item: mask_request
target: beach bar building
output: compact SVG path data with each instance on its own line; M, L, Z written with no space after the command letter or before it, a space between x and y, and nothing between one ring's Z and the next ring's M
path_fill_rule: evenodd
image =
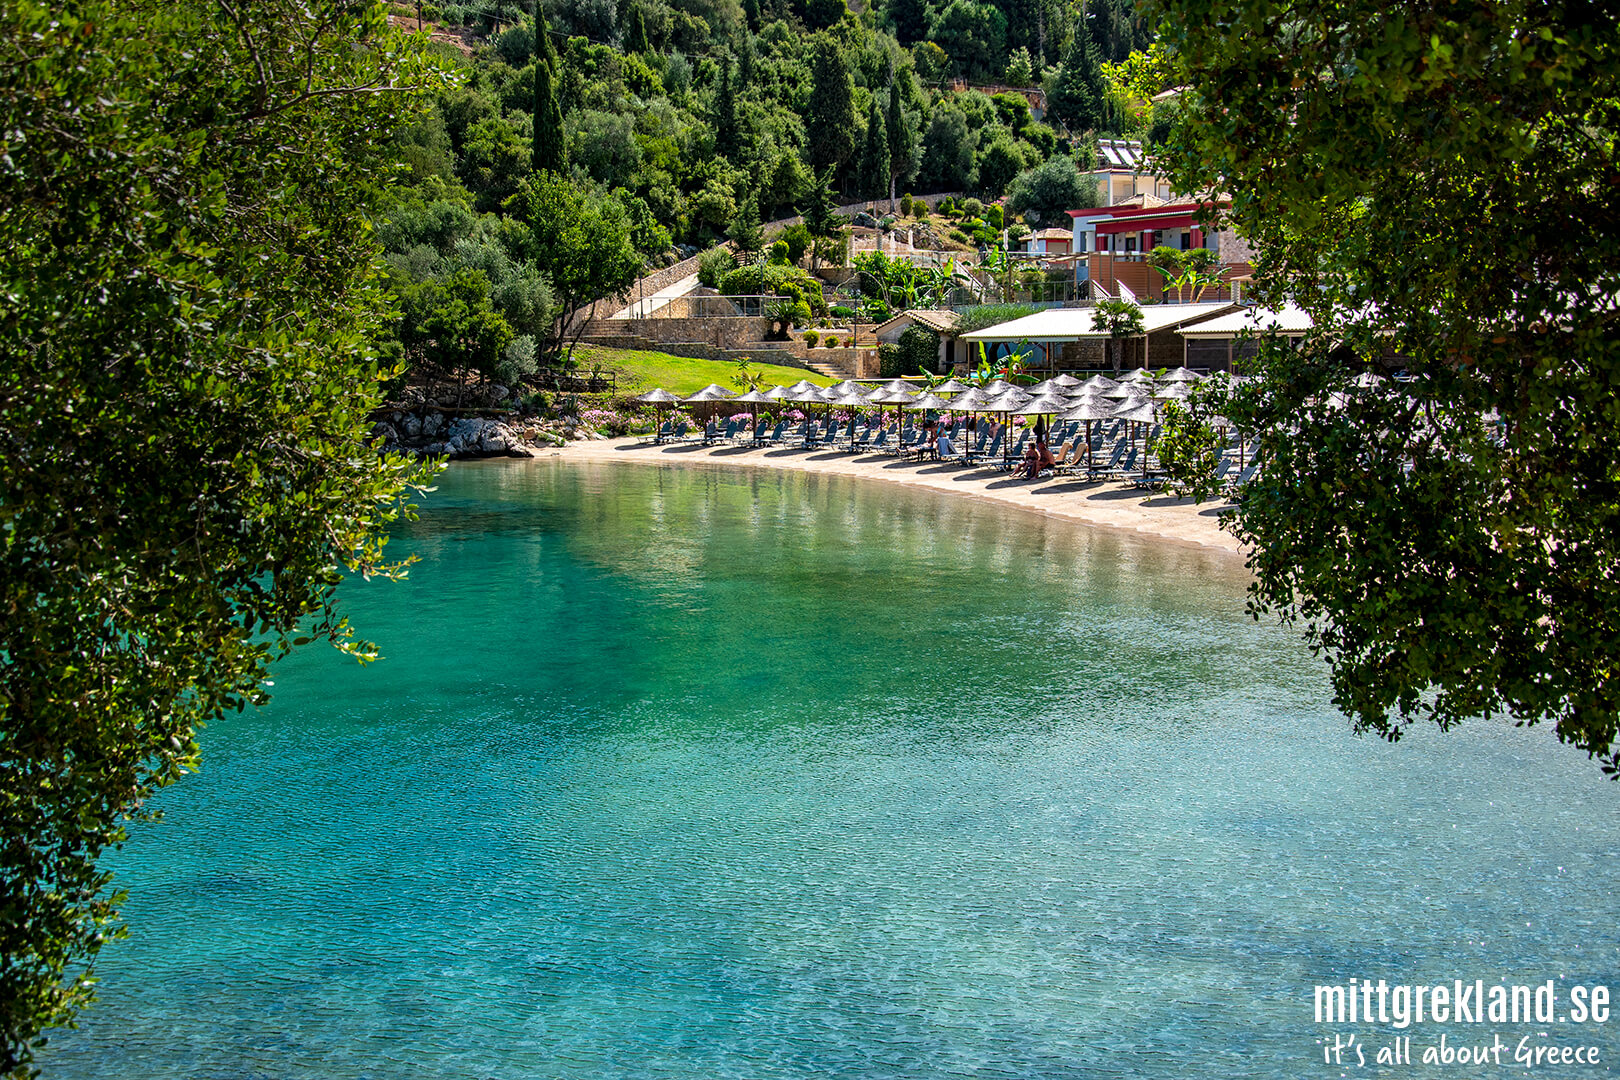
M981 343L991 359L1022 352L1026 367L1051 370L1101 369L1115 364L1108 354L1109 333L1093 328L1094 308L1088 307L1049 309L960 336L970 347ZM1180 330L1236 310L1230 302L1176 304L1152 304L1141 307L1145 334L1117 342L1121 367L1181 366L1186 348Z
M1273 332L1296 340L1312 329L1313 323L1308 313L1290 303L1279 310L1246 307L1200 322L1179 327L1177 332L1184 343L1183 365L1189 368L1208 370L1230 370L1235 360L1253 356L1258 349L1259 339Z

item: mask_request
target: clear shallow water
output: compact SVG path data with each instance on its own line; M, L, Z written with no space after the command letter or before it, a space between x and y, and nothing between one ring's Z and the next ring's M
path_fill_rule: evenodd
M673 1078L1325 1076L1310 987L1351 977L1619 983L1614 936L1618 790L1543 734L1483 725L1444 737L1423 732L1397 746L1351 737L1327 705L1322 673L1290 633L1242 617L1240 575L1223 556L1149 544L943 496L808 475L542 463L457 466L397 545L423 556L408 584L351 587L351 611L388 659L362 669L320 650L285 663L270 708L209 729L204 772L161 795L166 824L138 830L119 861L132 935L103 956L101 1003L44 1055L47 1077L669 1077ZM1409 1030L1424 1044L1543 1029L1483 1025ZM1607 1028L1582 1028L1583 1040L1620 1054Z

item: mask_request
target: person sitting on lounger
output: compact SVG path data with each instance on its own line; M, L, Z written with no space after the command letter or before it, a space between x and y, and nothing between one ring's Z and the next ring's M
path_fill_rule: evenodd
M949 436L948 429L942 424L938 430L936 445L936 457L942 460L952 457L955 453L955 448Z
M1040 466L1040 456L1036 443L1032 443L1026 447L1023 457L1023 464L1018 473L1024 478L1029 479L1036 479Z
M1054 468L1056 464L1056 459L1044 437L1038 439L1038 450L1039 458L1037 470L1037 474Z

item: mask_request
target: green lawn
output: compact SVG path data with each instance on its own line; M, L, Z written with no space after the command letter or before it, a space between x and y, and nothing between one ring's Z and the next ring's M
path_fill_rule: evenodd
M579 369L588 371L595 363L618 372L620 392L640 392L658 386L677 394L690 394L712 383L736 390L734 379L738 371L737 363L681 357L658 352L621 349L581 344L574 353ZM774 384L789 385L806 378L817 385L828 385L835 381L802 368L755 363L754 369L763 373L767 389Z

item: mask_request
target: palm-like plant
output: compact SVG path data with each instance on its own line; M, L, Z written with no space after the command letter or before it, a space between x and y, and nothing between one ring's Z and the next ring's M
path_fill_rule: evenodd
M1119 368L1117 342L1126 337L1145 334L1145 325L1141 309L1137 305L1125 300L1111 299L1098 302L1093 310L1093 329L1107 332L1116 370Z

